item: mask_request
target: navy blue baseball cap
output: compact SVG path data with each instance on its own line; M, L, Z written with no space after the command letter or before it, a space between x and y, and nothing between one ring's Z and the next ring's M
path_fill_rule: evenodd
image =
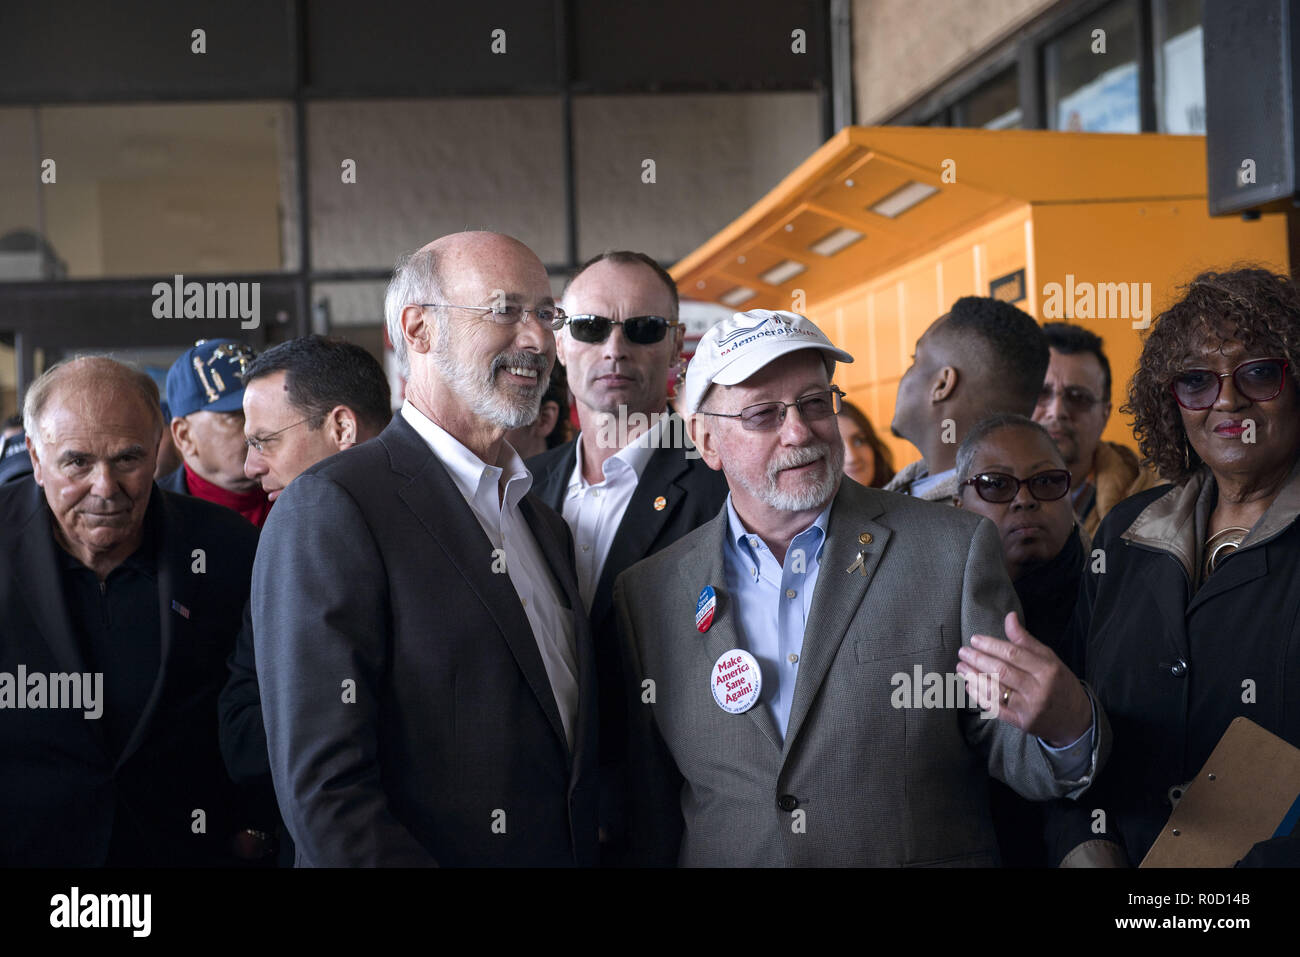
M243 378L256 353L247 345L230 339L198 340L171 366L166 378L166 399L172 417L183 417L198 411L231 412L241 410L244 391Z

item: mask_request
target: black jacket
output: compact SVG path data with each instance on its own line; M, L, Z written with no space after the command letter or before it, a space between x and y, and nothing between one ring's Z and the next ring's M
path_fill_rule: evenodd
M1027 573L1013 583L1023 610L1023 623L1031 634L1063 658L1067 657L1063 647L1079 591L1080 577L1084 563L1083 545L1076 526L1071 532L1060 552L1051 560ZM1044 834L1044 804L1021 797L1003 782L990 778L990 807L1004 867L1044 867L1049 863Z
M232 786L223 768L217 740L217 699L247 596L258 531L233 511L153 488L147 520L158 523L157 574L162 656L160 671L139 722L120 755L111 752L100 724L77 710L0 710L0 864L22 866L97 866L107 864L205 865L232 862ZM0 489L0 672L84 673L88 670L67 611L51 515L41 489L30 479ZM115 829L125 819L142 835L109 858Z
M573 616L579 699L571 752L534 633L509 576L493 570L492 544L442 463L412 426L399 414L379 437L315 464L285 488L264 528L253 575L252 614L256 667L272 772L280 808L297 848L299 865L338 866L510 865L555 866L594 864L596 857L596 686L590 634L573 569L571 537L562 519L531 494L519 506Z
M1244 543L1198 588L1193 563L1198 561L1216 491L1207 469L1180 486L1163 485L1138 494L1116 505L1099 526L1092 548L1105 551L1104 569L1092 558L1086 565L1068 643L1075 668L1092 686L1114 729L1114 753L1087 798L1056 823L1053 864L1080 843L1098 839L1120 842L1131 865L1138 866L1172 812L1171 790L1193 780L1234 717L1244 716L1291 743L1300 747L1300 556L1300 471L1299 467Z

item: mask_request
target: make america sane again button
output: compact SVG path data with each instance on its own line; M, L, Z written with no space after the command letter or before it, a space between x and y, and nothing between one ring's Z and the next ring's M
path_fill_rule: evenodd
M761 689L761 671L757 660L747 651L740 649L731 649L718 658L710 675L710 684L715 701L724 711L734 714L742 713L750 709L758 699Z

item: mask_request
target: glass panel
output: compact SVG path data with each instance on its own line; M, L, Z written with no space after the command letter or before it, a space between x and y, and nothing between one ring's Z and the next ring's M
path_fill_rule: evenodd
M546 263L561 263L566 257L562 116L560 99L552 97L314 102L309 105L308 120L313 268L318 269L392 268L398 257L450 232L479 228L508 233L525 243Z
M1153 9L1153 23L1156 48L1156 102L1160 132L1184 134L1205 134L1205 89L1200 0L1156 0Z
M814 93L765 93L757 94L643 95L574 98L575 172L577 187L579 259L584 259L608 249L632 249L647 253L667 266L699 246L775 186L822 143L819 96Z
M992 129L1021 129L1021 111L1019 103L1019 93L1017 68L1013 66L981 86L954 105L954 116L958 125L965 127L982 127Z
M1095 132L1140 132L1136 9L1132 0L1123 0L1109 5L1070 28L1044 47L1047 117L1049 129Z
M38 112L31 108L0 109L0 280L34 280L58 278L65 265L52 255L41 238L40 179L40 162L36 145Z
M0 242L11 256L37 257L24 268L0 265L0 278L93 278L270 271L293 267L286 255L284 222L295 219L292 183L292 113L288 103L271 103L62 106L0 111L0 161L5 201L0 203L0 237L19 231L20 239Z

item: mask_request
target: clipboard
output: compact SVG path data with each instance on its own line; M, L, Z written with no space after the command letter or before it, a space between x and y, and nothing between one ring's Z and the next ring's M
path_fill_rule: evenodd
M1257 842L1297 832L1300 821L1300 750L1243 716L1234 719L1195 779L1191 782L1140 867L1233 867Z

